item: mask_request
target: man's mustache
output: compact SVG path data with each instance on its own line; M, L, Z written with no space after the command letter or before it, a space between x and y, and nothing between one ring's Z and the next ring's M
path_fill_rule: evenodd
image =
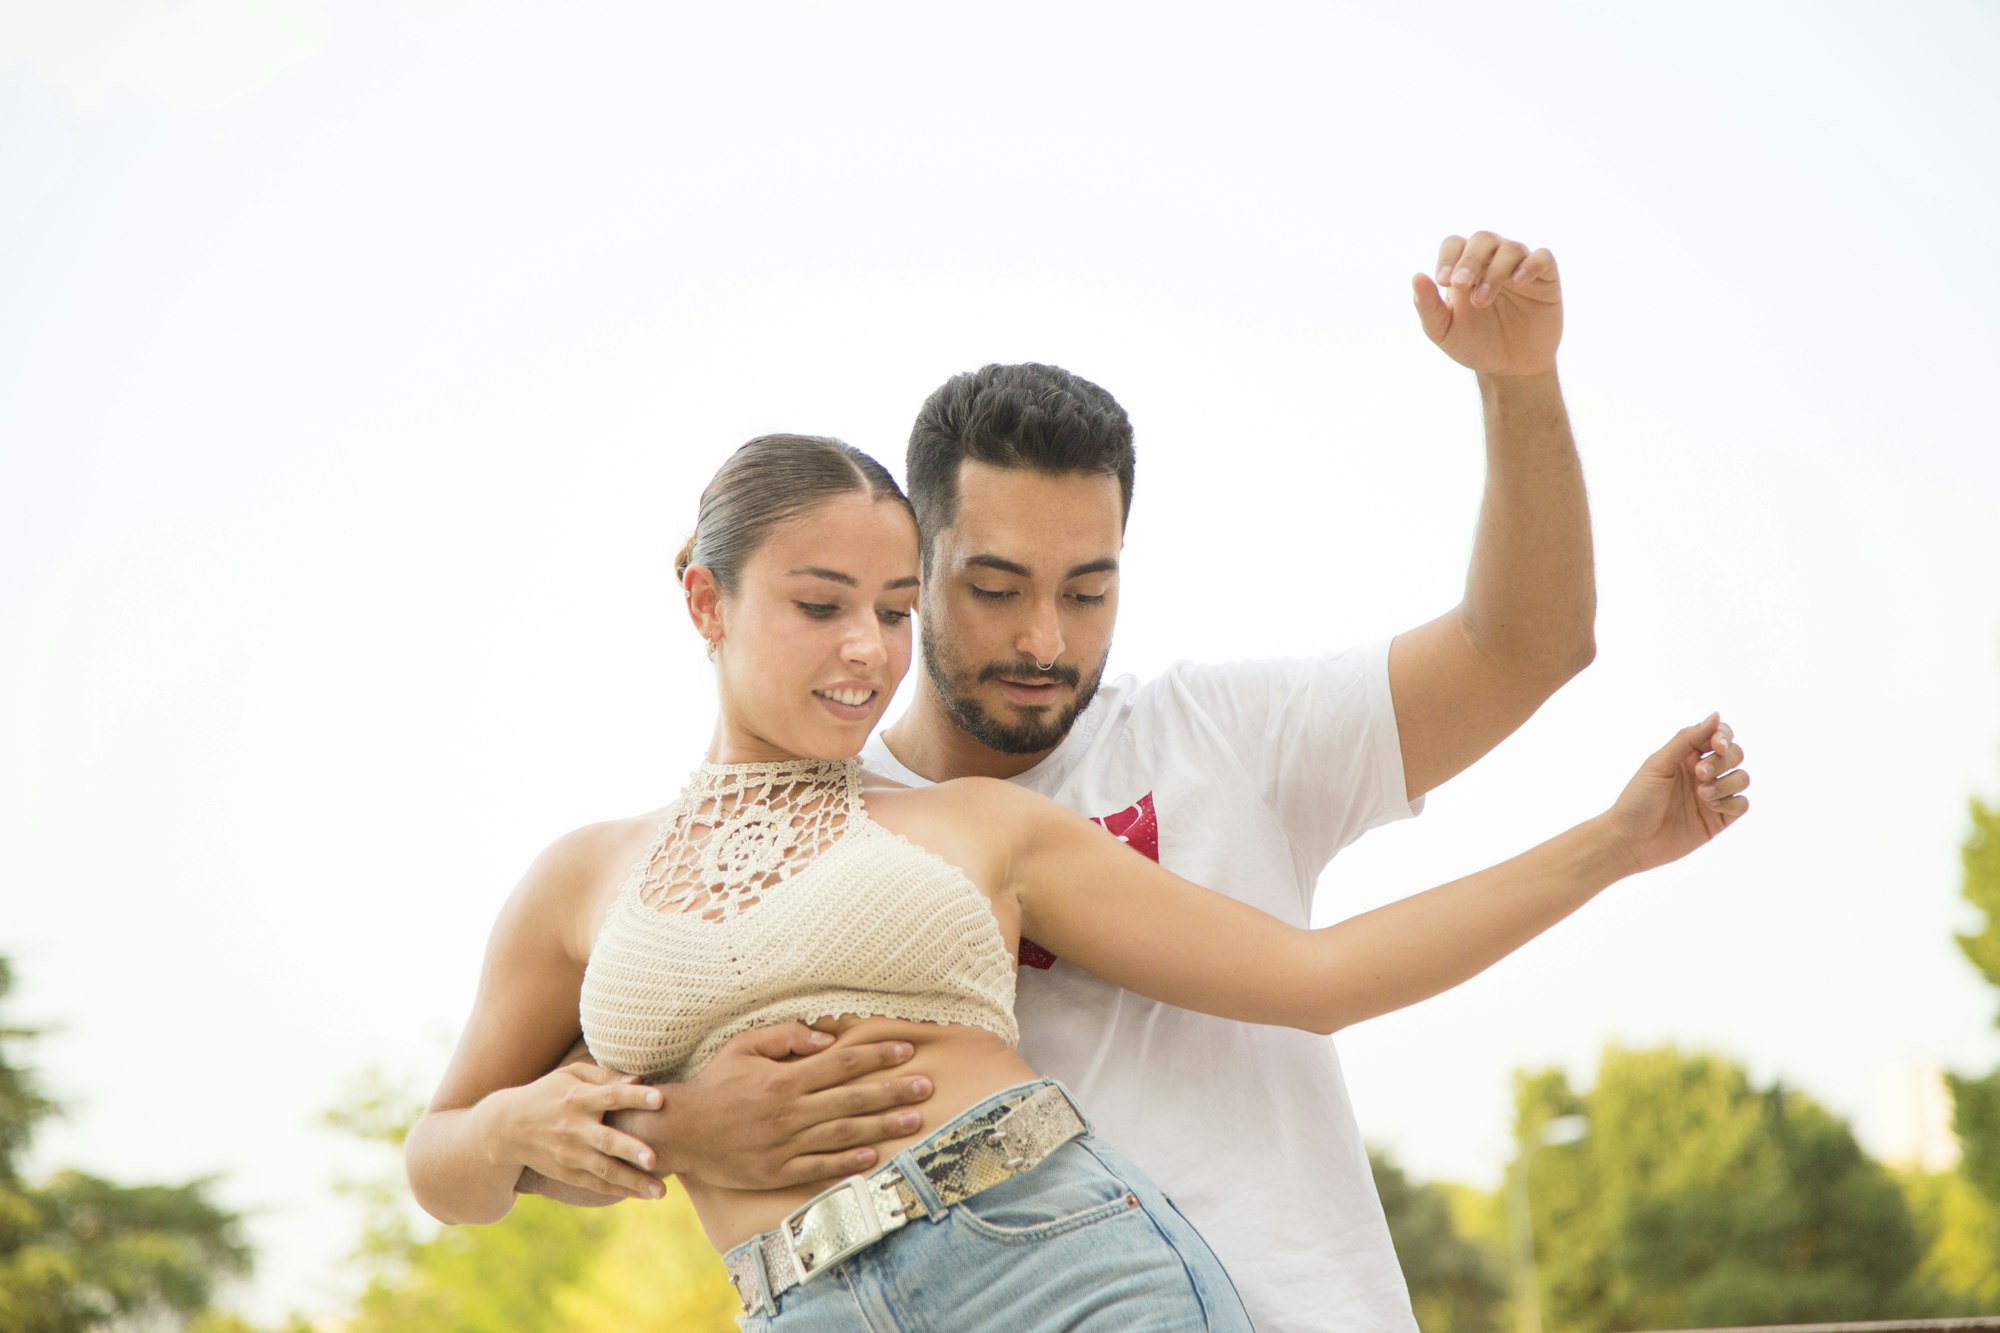
M1080 674L1074 666L1059 662L1046 669L1031 660L1022 659L1012 662L993 662L981 669L977 679L981 683L998 678L1033 679L1038 678L1074 687L1080 684Z

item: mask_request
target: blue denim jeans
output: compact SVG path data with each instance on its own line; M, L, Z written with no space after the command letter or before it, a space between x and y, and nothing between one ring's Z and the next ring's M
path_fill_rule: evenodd
M1252 1329L1231 1281L1205 1242L1150 1179L1109 1146L1088 1135L1065 1143L1034 1169L944 1209L905 1151L897 1159L930 1213L776 1299L760 1298L738 1324L748 1333L1034 1333L1049 1330L1125 1333ZM939 1133L1024 1090L1016 1087L994 1095L941 1129Z

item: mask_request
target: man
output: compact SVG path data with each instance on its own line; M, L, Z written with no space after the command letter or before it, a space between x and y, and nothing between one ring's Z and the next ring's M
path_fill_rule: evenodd
M1443 242L1435 277L1414 279L1416 307L1427 335L1476 375L1484 406L1488 476L1465 598L1454 609L1384 645L1303 661L1178 666L1154 681L1102 680L1116 613L1119 559L1134 470L1130 424L1110 394L1064 371L1044 366L994 366L953 379L927 400L911 437L907 482L923 536L922 677L908 712L863 753L869 769L911 785L976 774L1016 780L1099 822L1173 871L1298 924L1308 924L1314 883L1333 854L1369 828L1416 811L1423 795L1492 749L1593 656L1594 583L1584 489L1554 370L1563 312L1554 257L1484 232ZM1331 1041L1305 1033L1215 1020L1121 992L1023 940L1017 1004L1027 1061L1073 1088L1105 1136L1149 1170L1218 1251L1260 1330L1415 1328ZM872 1143L908 1129L922 1080L868 1077L905 1056L892 1048L826 1052L796 1027L743 1035L694 1082L667 1090L667 1109L619 1122L656 1146L662 1166L733 1184L771 1185L844 1175L873 1165Z

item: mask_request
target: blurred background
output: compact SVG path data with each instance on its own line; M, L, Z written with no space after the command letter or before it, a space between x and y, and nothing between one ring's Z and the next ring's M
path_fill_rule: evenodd
M1335 861L1318 898L1329 921L1482 866L1593 813L1670 731L1720 707L1749 749L1755 816L1711 852L1618 889L1459 992L1342 1034L1338 1044L1425 1329L1670 1327L2000 1311L2000 705L2000 318L1981 292L2000 215L1990 142L2000 122L2000 13L1984 3L1413 6L691 5L81 0L0 6L0 944L11 975L0 1082L0 1327L728 1328L729 1301L683 1206L521 1210L503 1227L440 1234L409 1214L390 1147L443 1067L498 903L541 846L572 826L663 804L700 757L712 715L707 667L670 580L703 481L736 442L771 429L838 434L899 467L914 408L945 377L990 361L1053 360L1107 386L1134 417L1141 458L1113 670L1341 647L1394 635L1457 601L1483 478L1475 386L1421 335L1408 289L1446 234L1489 228L1557 253L1568 302L1561 366L1593 502L1601 602L1597 663L1486 761Z

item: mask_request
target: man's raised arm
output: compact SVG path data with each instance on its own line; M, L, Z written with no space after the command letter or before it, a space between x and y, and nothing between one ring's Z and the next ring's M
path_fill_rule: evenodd
M1416 306L1426 333L1443 351L1476 373L1484 410L1486 482L1464 599L1447 614L1395 638L1389 656L1389 674L1409 798L1414 799L1468 767L1510 734L1594 657L1595 586L1589 516L1581 472L1554 365L1562 330L1561 288L1554 257L1484 231L1469 238L1449 237L1441 245L1435 277L1413 277Z

